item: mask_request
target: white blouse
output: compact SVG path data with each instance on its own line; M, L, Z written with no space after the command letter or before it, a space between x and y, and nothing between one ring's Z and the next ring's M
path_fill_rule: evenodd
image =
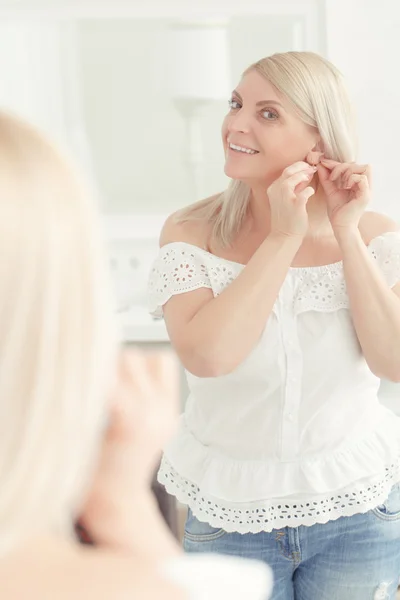
M368 511L384 502L392 485L400 480L400 418L379 403L377 394L380 381L369 369L363 356L351 319L342 262L324 266L290 268L260 339L246 359L230 374L212 378L200 378L186 372L190 393L177 435L166 447L158 477L170 493L189 506L195 516L215 527L229 531L250 532L269 531L287 526L309 525ZM149 302L151 315L162 317L162 306L173 296L203 287L210 288L216 297L240 274L244 265L221 258L190 244L177 242L162 247L149 276ZM373 239L369 246L369 251L390 287L400 280L400 232L389 232Z

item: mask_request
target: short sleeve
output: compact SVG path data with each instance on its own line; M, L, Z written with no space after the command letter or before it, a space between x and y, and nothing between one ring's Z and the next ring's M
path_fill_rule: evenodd
M393 287L396 283L400 281L400 234L399 230L394 232L387 232L373 239L370 243L368 248L373 258L376 260L379 267L385 278L385 280L390 287Z
M209 276L204 253L201 249L189 244L176 242L165 245L161 248L158 256L154 262L149 276L148 285L148 308L151 315L157 318L162 318L163 314L162 307L172 296L183 293L193 291L202 287L212 289L211 282Z

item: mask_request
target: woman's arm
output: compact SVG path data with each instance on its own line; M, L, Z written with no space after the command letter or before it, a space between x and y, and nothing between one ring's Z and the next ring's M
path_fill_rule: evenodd
M322 158L318 166L319 179L325 193L329 219L343 256L344 273L354 325L366 360L371 370L378 376L396 382L400 381L400 286L390 289L366 247L363 239L371 239L386 232L398 230L396 224L382 214L364 212L370 199L370 185L371 173L369 165L361 165L354 163L342 163L329 159ZM364 235L359 232L361 228Z
M308 229L307 200L315 191L308 185L315 172L307 163L298 162L284 170L282 176L269 187L266 198L271 210L271 232L260 245L238 277L215 298L210 290L204 288L173 296L164 306L164 315L171 342L185 368L199 377L213 377L227 374L232 371L246 358L257 342L262 333L288 271ZM185 241L202 246L202 240L185 237L185 231L174 229L174 225L167 222L159 245L175 241Z
M336 236L343 255L344 273L354 326L365 358L370 368L377 376L396 382L400 382L400 284L390 289L370 254L358 229L336 230Z
M301 243L299 239L288 237L271 235L262 243L238 277L215 298L209 289L201 289L172 297L164 307L164 315L171 342L185 368L199 377L213 377L227 374L240 364L253 348L261 335L292 261Z

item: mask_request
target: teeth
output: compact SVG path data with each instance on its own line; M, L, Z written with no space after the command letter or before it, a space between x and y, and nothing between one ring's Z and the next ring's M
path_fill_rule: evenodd
M250 149L237 146L231 143L229 145L231 149L242 152L250 154L256 154L256 151Z

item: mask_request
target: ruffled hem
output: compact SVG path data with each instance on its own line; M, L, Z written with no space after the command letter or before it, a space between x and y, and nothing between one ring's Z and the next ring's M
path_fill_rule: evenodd
M373 479L356 482L349 487L328 495L310 496L306 499L289 497L279 498L252 503L236 504L217 501L203 493L196 485L180 476L164 457L158 475L158 481L164 485L168 493L175 496L183 504L187 504L196 518L209 524L213 527L222 529L227 532L251 533L268 532L285 527L311 526L317 524L324 524L342 517L348 517L368 512L380 506L388 498L391 488L400 481L400 457L385 469L384 473Z
M378 476L400 455L400 419L390 412L386 412L375 430L356 442L344 444L336 451L291 462L281 462L272 459L260 460L236 460L225 456L199 442L185 425L185 414L181 418L180 431L169 444L165 450L165 457L179 475L199 488L204 495L233 504L253 503L262 500L290 496L327 494L344 488L357 481Z

